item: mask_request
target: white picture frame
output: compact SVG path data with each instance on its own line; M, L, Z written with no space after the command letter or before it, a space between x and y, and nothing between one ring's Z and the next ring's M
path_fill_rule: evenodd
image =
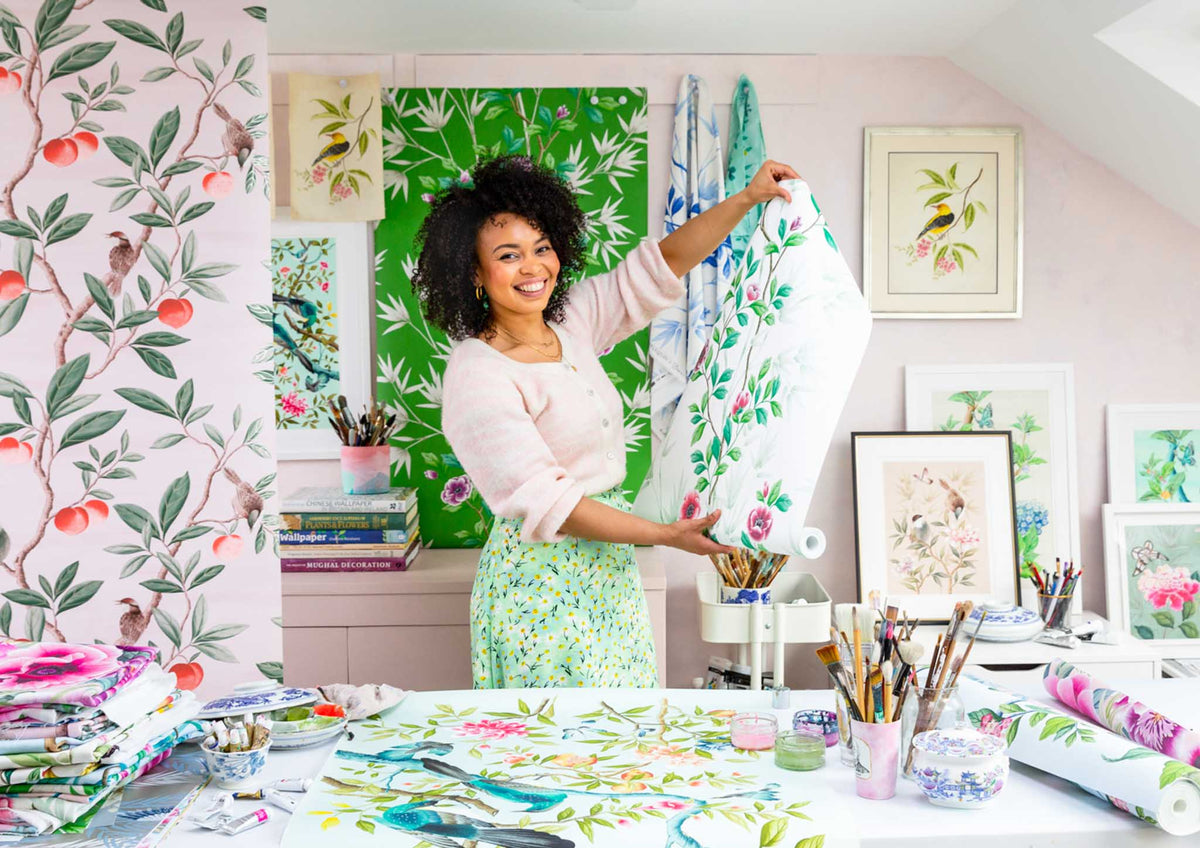
M876 589L892 604L927 623L948 622L956 602L1018 601L1019 585L1011 463L1011 435L1008 431L928 432L853 432L851 442L857 588L860 602ZM935 561L921 553L909 555L908 535L921 536L933 556L958 567L965 561L970 570L949 577L949 569L925 568ZM944 497L946 506L922 511L930 528L919 525L909 505L920 499L939 504ZM954 487L961 488L960 505L965 501L966 510L957 510L953 520L942 513L951 508L950 496L960 494ZM964 542L954 531L963 531L975 538ZM986 569L986 578L977 583L981 562ZM936 570L944 570L948 580L931 576ZM912 578L921 578L921 585L913 587ZM902 561L908 557L917 561L906 566ZM947 555L948 544L958 548ZM906 482L915 495L903 490Z
M1189 591L1200 579L1200 561L1173 559L1175 548L1163 542L1161 527L1181 527L1177 538L1194 552L1200 550L1200 504L1106 504L1102 506L1107 611L1110 627L1117 632L1164 649L1164 656L1200 657L1200 590ZM1134 570L1144 565L1143 574L1157 572L1160 566L1173 570L1183 568L1188 577L1171 595L1156 592L1151 585L1141 592L1136 612L1130 584L1140 578ZM1197 635L1166 638L1158 637L1190 625L1189 632ZM1168 599L1177 595L1182 608L1176 611ZM1170 618L1170 626L1165 625L1167 618L1160 622L1152 619L1158 613ZM1147 638L1147 633L1156 634L1154 638ZM1163 602L1159 608L1154 601Z
M1180 443L1183 447L1191 446L1176 464L1176 471L1184 473L1185 479L1179 484L1191 503L1200 502L1200 468L1196 454L1196 442L1200 441L1200 403L1173 403L1169 404L1109 404L1106 410L1108 502L1116 504L1183 502L1175 491L1169 499L1155 497L1150 476L1144 476L1138 465L1147 462L1154 453L1156 439L1149 435L1155 432L1191 431ZM1163 439L1162 449L1164 454L1158 468L1167 460L1171 445Z
M1032 552L1039 566L1053 568L1055 558L1080 562L1081 554L1075 404L1073 370L1071 363L1023 363L1017 364L947 365L908 365L905 369L906 428L910 430L936 430L951 424L948 419L936 420L933 412L951 405L950 399L939 397L946 393L989 391L993 393L1027 393L1026 406L1012 400L992 411L995 399L988 402L992 428L1007 429L1013 433L1014 478L1019 476L1018 464L1023 443L1031 459L1042 458L1046 463L1025 467L1024 478L1015 481L1018 544L1022 561ZM1022 605L1037 610L1036 590L1030 581L1021 582ZM1027 414L1040 429L1027 434L1011 427ZM1072 601L1072 615L1082 615L1082 577ZM1032 547L1025 542L1033 527ZM1040 527L1051 530L1043 539ZM1040 449L1048 448L1048 454L1039 457ZM1044 465L1048 473L1038 473Z
M1014 319L1023 316L1023 136L1019 126L869 126L864 128L862 289L874 319ZM941 210L935 201L946 204L955 233L952 243L939 227L931 231L923 254L919 243ZM978 166L983 181L973 198L970 173ZM966 238L965 230L977 222L993 225L978 230L974 238ZM940 260L955 261L955 270L940 271ZM952 180L940 187L933 182L935 174L938 180ZM921 235L909 232L915 227L921 229ZM954 173L960 165L966 173ZM928 262L929 274L921 273Z
M351 410L361 409L372 397L373 377L371 346L374 335L371 312L373 297L371 226L369 222L321 222L292 220L289 207L280 207L271 223L271 239L332 237L336 243L336 299L338 314L338 354L340 393L345 395ZM339 459L342 444L332 427L317 429L276 429L276 456L282 460Z

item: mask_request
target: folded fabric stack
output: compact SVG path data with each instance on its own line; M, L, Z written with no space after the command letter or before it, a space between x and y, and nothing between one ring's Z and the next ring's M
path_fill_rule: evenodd
M200 735L199 723L194 720L200 708L193 693L177 690L174 676L158 667L155 648L53 643L0 644L0 834L30 835L81 830L109 796L168 757L179 742Z

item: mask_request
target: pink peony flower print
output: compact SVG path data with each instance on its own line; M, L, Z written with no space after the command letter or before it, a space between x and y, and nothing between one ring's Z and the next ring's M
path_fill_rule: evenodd
M424 475L427 479L434 480L438 479L438 472L435 470L429 469L424 472Z
M1001 738L1005 738L1009 728L1014 720L1010 718L997 722L989 711L982 716L978 729L984 733Z
M1061 702L1070 707L1086 714L1090 711L1087 697L1081 698L1081 696L1086 696L1089 686L1087 679L1081 674L1072 674L1067 677L1058 679L1056 684L1057 696Z
M487 739L504 739L510 736L527 736L528 730L524 723L516 721L493 719L487 719L475 722L464 722L457 729L458 734L464 736L475 736Z
M749 406L750 400L750 394L746 391L742 391L736 396L732 409L731 416L735 417L744 409Z
M695 490L686 495L681 506L680 513L680 519L691 519L699 517L701 510L701 504L699 495Z
M560 105L557 110L555 115L556 119L563 119L569 116L570 112L566 105Z
M951 530L948 535L951 542L954 546L960 549L965 549L978 544L980 540L979 532L970 524L964 523Z
M1134 709L1130 718L1130 733L1133 740L1155 751L1163 751L1167 740L1173 736L1178 726L1168 718L1144 706L1141 710Z
M299 416L304 414L308 410L307 401L293 392L280 397L280 404L285 414L291 416Z
M328 269L328 266L329 267L327 262L323 260L319 262L319 267L323 269Z
M746 288L746 298L748 302L753 302L760 299L762 292L761 287L755 283L749 283Z
M52 643L33 643L13 647L0 656L0 689L35 690L88 682L111 674L118 669L116 657L120 649L108 646Z
M1192 601L1200 590L1200 582L1192 579L1184 567L1173 568L1165 564L1159 566L1155 572L1144 573L1139 579L1138 588L1143 594L1146 600L1156 608L1162 609L1168 607L1177 611L1181 610L1184 603Z
M760 543L766 539L772 527L773 517L771 509L766 506L759 506L751 510L747 522L747 532L752 541Z
M465 474L449 479L445 484L441 496L442 501L450 506L457 506L466 500L472 494L473 488L471 481Z
M285 276L290 273L291 270L289 266L285 266L280 269L280 274Z

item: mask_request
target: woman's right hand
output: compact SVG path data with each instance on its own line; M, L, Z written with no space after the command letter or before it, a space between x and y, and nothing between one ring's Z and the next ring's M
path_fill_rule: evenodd
M718 543L707 535L706 531L713 526L720 517L720 510L715 510L709 515L693 519L683 519L664 525L665 537L662 544L695 554L703 555L732 553L732 548Z

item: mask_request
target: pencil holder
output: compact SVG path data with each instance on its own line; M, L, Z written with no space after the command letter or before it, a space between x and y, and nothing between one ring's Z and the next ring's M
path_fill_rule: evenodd
M914 759L913 739L923 732L935 730L956 730L967 726L965 708L956 686L935 687L913 686L907 693L902 709L901 724L902 775L907 779L913 779Z
M341 446L341 477L344 494L378 494L387 492L390 486L389 459L390 448L387 444L378 446Z
M721 585L721 602L725 604L751 604L756 603L771 604L771 587L749 588Z
M1038 598L1040 615L1047 628L1063 630L1070 611L1073 593L1063 594L1050 594L1038 592Z
M858 797L871 800L884 800L892 798L895 793L900 752L900 722L874 723L861 722L851 719L851 729L855 757L856 791Z

